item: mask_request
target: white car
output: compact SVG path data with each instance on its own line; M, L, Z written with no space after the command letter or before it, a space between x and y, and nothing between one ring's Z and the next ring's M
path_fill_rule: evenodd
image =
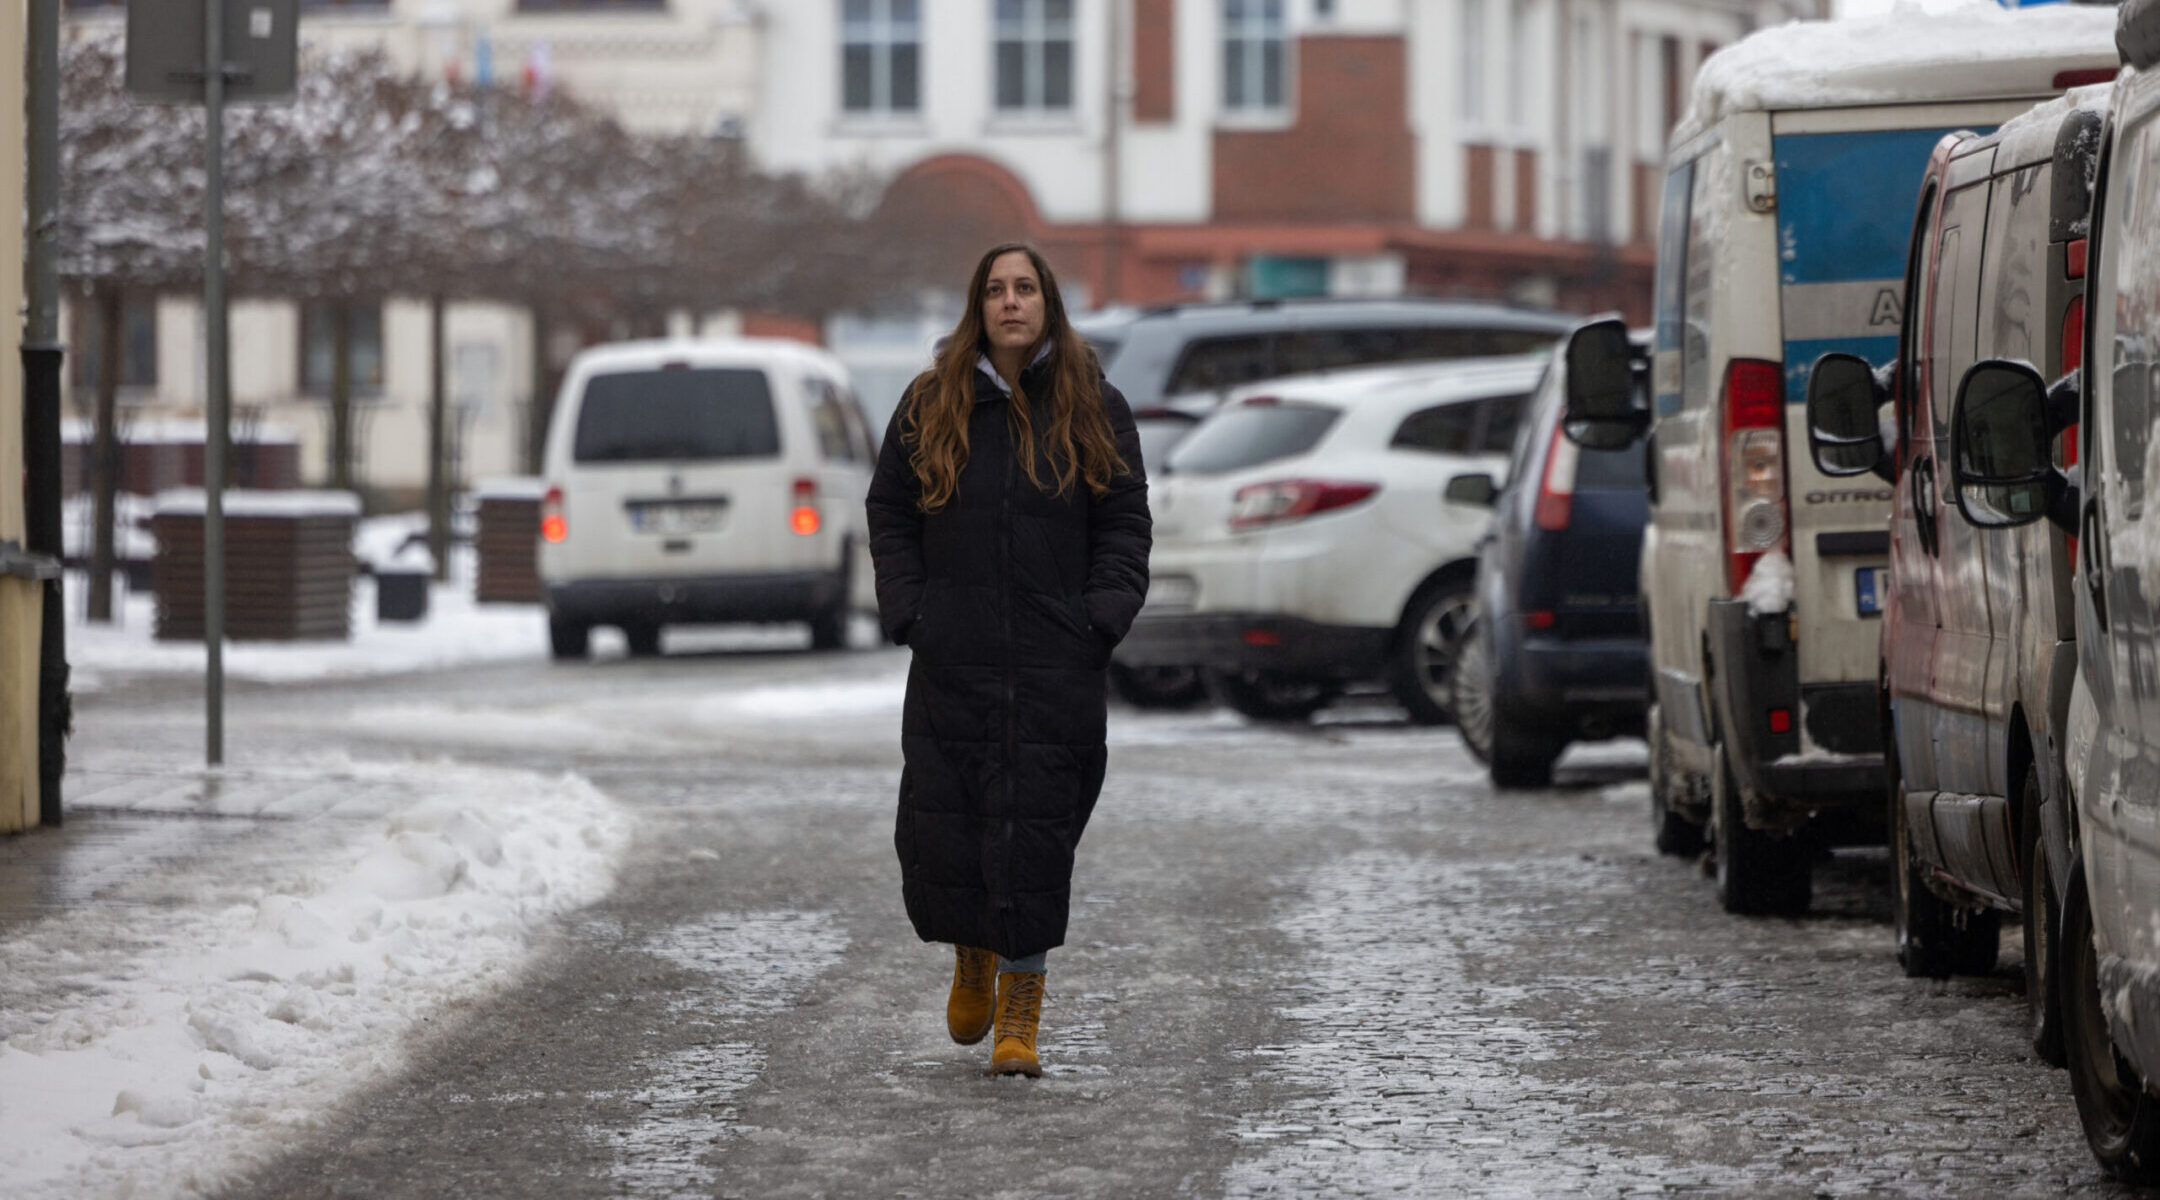
M619 626L633 654L657 654L663 625L690 623L808 621L815 649L843 645L849 611L873 607L864 498L877 451L843 365L816 347L781 340L715 339L632 342L591 348L574 359L558 396L543 457L545 489L538 562L555 658L582 657L593 625Z
M1276 380L1234 396L1179 443L1150 483L1154 532L1149 599L1115 660L1132 669L1199 665L1225 703L1257 719L1302 719L1357 682L1383 679L1416 721L1447 720L1456 645L1471 601L1476 543L1489 523L1489 508L1444 497L1449 479L1469 472L1502 476L1519 416L1546 363L1545 354L1364 369Z

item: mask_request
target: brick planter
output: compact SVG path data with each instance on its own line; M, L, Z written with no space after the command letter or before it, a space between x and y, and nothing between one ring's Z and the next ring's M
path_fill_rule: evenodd
M232 640L344 640L350 636L351 587L356 568L350 547L360 508L357 497L341 492L242 492L225 495L226 567L225 636ZM161 494L151 524L159 546L153 567L157 598L156 638L171 641L200 641L203 636L203 492L190 490Z
M539 480L520 478L484 481L474 490L478 501L476 538L477 563L475 599L480 602L537 602L543 598L537 571L537 546L544 485Z

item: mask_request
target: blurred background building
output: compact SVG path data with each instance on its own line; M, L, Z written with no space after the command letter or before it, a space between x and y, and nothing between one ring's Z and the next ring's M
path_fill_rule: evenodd
M872 412L885 410L945 326L974 250L1013 237L1043 246L1077 307L1267 296L1439 294L1647 317L1657 163L1700 59L1763 23L1829 15L1823 0L975 0L303 0L302 42L315 48L376 47L421 77L571 93L637 132L730 139L762 170L869 179L886 216L949 249L950 286L909 297L863 296L860 310L829 313L674 312L666 332L783 332L823 341L852 366ZM322 479L332 323L346 321L357 396L356 467L371 494L409 498L424 482L430 314L424 298L389 295L355 306L251 295L232 311L237 429L297 437L303 474ZM459 481L527 469L535 397L582 343L658 330L651 321L548 326L514 304L456 302L446 316ZM192 294L130 294L122 307L121 399L136 419L201 411L200 318ZM82 390L98 360L78 303L69 315L71 384ZM118 28L125 10L118 0L68 0L77 33Z

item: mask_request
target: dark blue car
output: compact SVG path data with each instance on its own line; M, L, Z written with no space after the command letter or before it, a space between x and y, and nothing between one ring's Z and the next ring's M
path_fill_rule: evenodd
M1454 711L1462 737L1472 753L1488 764L1494 785L1505 788L1544 787L1559 756L1573 741L1642 735L1648 698L1648 634L1639 602L1638 559L1648 512L1642 449L1596 450L1580 447L1561 432L1565 361L1558 355L1540 383L1514 441L1506 486L1498 490L1487 475L1461 475L1448 485L1451 499L1491 502L1494 521L1480 549L1474 616L1456 667Z

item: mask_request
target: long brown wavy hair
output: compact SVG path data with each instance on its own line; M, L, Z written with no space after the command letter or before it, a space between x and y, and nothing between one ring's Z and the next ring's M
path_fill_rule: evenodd
M969 454L968 432L978 361L991 348L982 316L989 274L995 261L1006 253L1026 253L1038 278L1044 299L1045 321L1043 338L1030 351L1030 360L1049 345L1047 394L1031 398L1016 382L1008 412L1018 459L1032 486L1064 498L1082 481L1098 497L1128 468L1118 450L1101 394L1101 374L1094 353L1070 324L1056 279L1041 253L1025 243L1003 243L988 249L974 269L960 321L939 348L932 367L909 384L900 428L920 489L920 505L925 512L936 512L952 498ZM1040 476L1038 455L1052 470L1054 489ZM1035 429L1038 413L1045 422L1039 440Z

